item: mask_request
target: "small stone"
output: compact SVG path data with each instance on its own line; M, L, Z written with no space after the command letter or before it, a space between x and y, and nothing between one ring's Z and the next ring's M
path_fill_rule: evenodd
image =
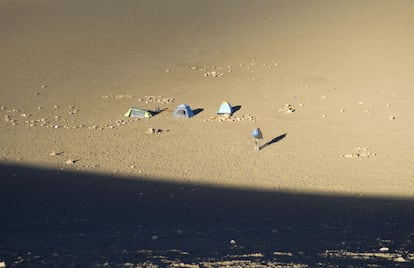
M6 263L2 261L0 263L0 268L6 268Z
M166 69L165 72L170 73L172 71L170 69Z
M340 112L343 113L346 111L343 109L341 109Z
M391 115L389 116L389 120L395 120L397 118L395 116Z
M402 257L401 256L394 259L395 262L401 262L399 263L406 262L406 260Z
M327 117L324 113L322 116L322 118L326 118Z
M59 105L54 105L55 110L56 109L59 108Z
M76 162L74 160L69 159L65 162L67 163L65 164L72 165Z
M381 252L389 252L389 248L387 247L383 247L378 250Z

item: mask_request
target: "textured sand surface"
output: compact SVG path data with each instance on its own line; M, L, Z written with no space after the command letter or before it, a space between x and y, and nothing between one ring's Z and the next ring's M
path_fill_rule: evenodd
M0 164L83 174L108 175L136 180L216 187L226 189L261 190L294 193L410 198L414 193L414 127L413 123L414 2L408 1L255 1L238 0L218 1L133 1L123 0L23 1L0 0ZM123 117L131 106L152 110L159 107L162 112L148 120ZM223 99L238 107L231 120L220 121L214 118ZM199 112L191 119L176 119L172 117L175 106L186 103ZM262 150L255 151L251 131L259 126L263 132ZM160 130L159 134L147 134L149 128Z
M104 1L97 4L93 1L1 1L1 71L1 161L45 167L113 172L159 178L174 178L180 181L273 189L403 195L413 195L413 127L411 123L413 78L412 73L413 45L413 6L411 2L367 1L317 1L310 3L279 1L210 1L206 2L194 1ZM223 99L242 107L233 116L252 115L256 121L226 122L204 122L216 113ZM148 120L135 120L122 117L131 105L153 110L157 105L166 111ZM189 120L174 120L171 113L180 102L204 110ZM256 127L262 127L265 144L282 135L287 136L256 153L250 131ZM139 102L145 96L159 96L175 98L175 103L164 104ZM149 127L164 130L161 134L151 136L144 133ZM288 103L296 110L292 113L280 113ZM68 159L79 160L70 168L65 164ZM58 156L50 157L52 151L63 152ZM347 157L362 151L361 157Z

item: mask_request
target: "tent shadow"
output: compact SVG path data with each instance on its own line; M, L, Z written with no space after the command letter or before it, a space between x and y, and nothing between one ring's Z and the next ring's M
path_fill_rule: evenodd
M202 108L198 108L193 110L194 116L195 116L205 110Z
M169 108L165 108L161 109L157 108L154 110L149 112L153 115L151 116L155 116L160 114L168 109Z
M287 133L285 133L283 134L278 136L269 141L260 147L260 149L263 149L273 144L278 142L283 139L287 136Z
M232 112L233 114L241 109L241 105L237 105L232 107Z

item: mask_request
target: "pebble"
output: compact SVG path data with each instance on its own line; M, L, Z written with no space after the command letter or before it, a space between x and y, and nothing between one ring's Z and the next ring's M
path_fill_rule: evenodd
M389 118L389 120L395 120L397 118L393 115L390 115Z
M396 262L406 262L406 260L402 257L401 256L396 258L393 260Z
M66 162L66 164L71 165L75 163L75 161L70 159L69 158Z
M381 252L389 252L389 248L387 247L383 247L378 250Z

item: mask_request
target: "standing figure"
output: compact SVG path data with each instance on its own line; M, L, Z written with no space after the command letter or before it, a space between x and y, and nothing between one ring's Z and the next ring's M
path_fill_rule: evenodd
M257 128L253 130L252 135L255 139L255 150L258 151L260 150L260 141L263 140L263 136L261 131L260 128Z

